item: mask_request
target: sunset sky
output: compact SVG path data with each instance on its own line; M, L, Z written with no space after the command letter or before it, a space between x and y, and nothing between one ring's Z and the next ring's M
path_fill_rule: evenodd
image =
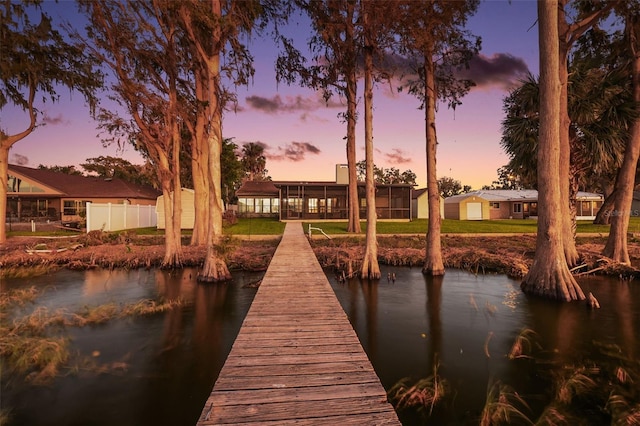
M477 84L454 112L441 103L436 118L438 137L438 177L450 176L476 189L497 179L496 170L509 161L500 146L503 99L515 82L529 71L538 75L538 58L536 4L535 0L483 0L475 16L470 19L468 28L482 39L481 56L471 64L470 76ZM336 97L327 107L319 93L303 88L276 84L274 66L277 51L269 39L252 41L251 47L255 60L256 75L252 85L237 89L238 109L225 115L223 131L224 137L233 137L236 143L259 142L264 144L269 174L274 180L331 181L335 180L335 164L346 163L345 143L346 127L337 116L346 106ZM135 163L142 163L142 159L131 146L120 150L113 146L103 148L94 122L80 95L60 90L61 102L37 105L44 114L45 124L10 150L10 162L35 168L39 165L77 165L89 158L102 155L121 156ZM401 172L409 169L416 173L419 188L426 185L424 117L417 99L405 93L398 93L394 85L380 84L374 95L374 162L378 167L397 167ZM0 127L11 134L23 130L28 124L28 114L6 106L0 113ZM53 19L66 16L75 10L75 4L68 1L47 4ZM364 159L364 136L363 119L359 119L357 132L358 160ZM291 30L304 45L307 39L307 24L293 21ZM362 97L362 83L357 92Z

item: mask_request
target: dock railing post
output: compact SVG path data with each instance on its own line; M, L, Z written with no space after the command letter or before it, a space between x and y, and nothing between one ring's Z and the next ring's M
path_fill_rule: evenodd
M311 239L312 235L312 230L316 230L322 233L327 239L331 239L331 237L324 232L321 228L313 227L312 227L310 223L308 227L309 239Z

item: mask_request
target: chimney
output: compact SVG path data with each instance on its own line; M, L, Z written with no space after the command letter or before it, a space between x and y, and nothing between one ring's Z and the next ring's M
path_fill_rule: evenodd
M346 164L337 164L336 167L336 183L339 184L348 184L349 182L349 176L348 165Z

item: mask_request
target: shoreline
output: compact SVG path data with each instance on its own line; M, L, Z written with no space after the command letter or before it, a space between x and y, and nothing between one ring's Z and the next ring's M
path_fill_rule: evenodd
M97 268L155 268L161 265L164 255L163 237L145 236L111 236L106 233L99 238L86 234L59 239L40 237L11 237L0 248L0 277L10 277L17 270L31 269L47 272L59 269L82 270ZM446 268L455 268L477 273L502 273L514 278L522 278L528 271L535 253L535 234L516 233L512 235L496 234L442 234L443 259ZM597 269L598 274L611 276L640 277L640 243L632 241L628 244L632 266L609 263L601 254L607 237L603 235L579 235L575 241L582 260L579 266L573 270L574 276ZM358 264L364 253L363 235L339 235L332 235L330 240L322 235L313 235L309 241L322 268L332 268L337 271L358 270ZM227 263L229 269L259 271L266 270L281 237L272 235L252 235L229 239L229 252ZM381 264L400 266L421 266L425 255L426 243L424 234L378 234L378 259ZM206 247L186 245L188 237L183 240L183 267L201 267L206 254Z

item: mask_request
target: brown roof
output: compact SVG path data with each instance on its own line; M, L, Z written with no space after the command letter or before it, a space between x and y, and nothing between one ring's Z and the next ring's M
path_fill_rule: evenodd
M28 179L54 189L62 193L62 197L87 198L117 198L156 199L161 193L157 190L149 186L143 186L128 182L118 178L108 179L65 174L44 169L37 169L9 164L9 171Z
M272 195L279 196L279 189L275 186L273 182L269 181L245 181L241 186L236 192L236 196L251 196Z

